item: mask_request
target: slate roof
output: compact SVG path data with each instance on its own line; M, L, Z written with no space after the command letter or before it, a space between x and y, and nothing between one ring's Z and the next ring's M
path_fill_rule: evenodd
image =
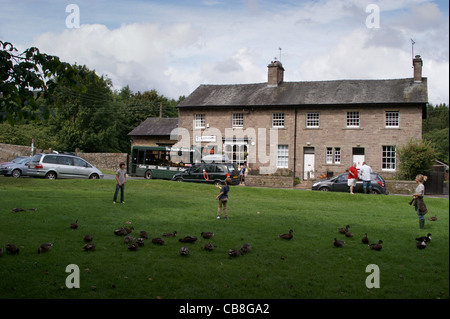
M365 80L310 81L306 82L284 82L277 86L270 86L266 83L227 85L201 85L177 106L180 108L187 107L241 106L296 106L309 105L374 104L424 103L428 103L427 82L425 77L421 83L414 83L412 78L405 79Z
M128 134L130 136L169 136L173 129L178 128L178 118L148 118Z

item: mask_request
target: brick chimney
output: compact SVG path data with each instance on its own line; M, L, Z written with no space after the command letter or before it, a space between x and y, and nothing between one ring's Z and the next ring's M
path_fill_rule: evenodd
M414 59L413 58L414 76L414 82L417 83L421 83L422 81L422 70L423 62L420 56L421 55L416 55Z
M268 66L268 85L271 86L277 86L283 82L284 74L284 69L282 66L281 62L277 61L272 61Z

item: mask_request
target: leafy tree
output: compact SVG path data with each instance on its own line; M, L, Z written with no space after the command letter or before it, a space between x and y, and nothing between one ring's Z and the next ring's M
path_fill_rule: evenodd
M436 106L430 104L427 108L427 118L423 120L423 138L431 143L434 147L436 151L436 157L442 161L449 163L449 109L448 105L444 104L440 104Z
M77 90L82 90L83 88L80 81L88 75L83 70L74 68L69 64L61 61L58 57L45 54L40 52L38 48L34 47L29 48L20 54L12 43L0 41L0 123L6 120L12 125L26 120L41 121L49 118L56 101L51 98L52 93L56 87L56 82L63 83L67 86ZM38 99L42 96L45 99Z
M436 157L436 153L430 142L423 140L411 140L403 146L397 148L397 153L399 158L400 164L400 173L401 177L410 180L414 179L417 174L422 174L430 169L433 165L433 161Z

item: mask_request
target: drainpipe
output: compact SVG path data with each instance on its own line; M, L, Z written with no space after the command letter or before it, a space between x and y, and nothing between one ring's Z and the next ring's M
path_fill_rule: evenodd
M293 171L293 179L292 184L294 188L295 186L296 168L296 163L297 145L297 141L296 143L297 137L297 115L298 111L296 107L295 109L295 113L294 126L294 146Z

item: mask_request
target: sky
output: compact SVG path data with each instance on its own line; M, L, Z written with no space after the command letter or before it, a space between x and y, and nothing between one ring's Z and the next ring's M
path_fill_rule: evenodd
M421 55L423 62L423 76L428 78L428 97L431 104L449 103L449 5L447 0L279 0L128 0L0 0L0 40L10 42L22 51L32 46L38 47L41 52L58 56L63 61L83 65L111 79L116 91L128 85L133 92L155 90L167 97L177 99L181 95L187 96L202 84L229 84L262 83L267 81L267 65L276 59L281 61L285 70L284 81L317 81L351 79L382 79L413 78L412 55Z

